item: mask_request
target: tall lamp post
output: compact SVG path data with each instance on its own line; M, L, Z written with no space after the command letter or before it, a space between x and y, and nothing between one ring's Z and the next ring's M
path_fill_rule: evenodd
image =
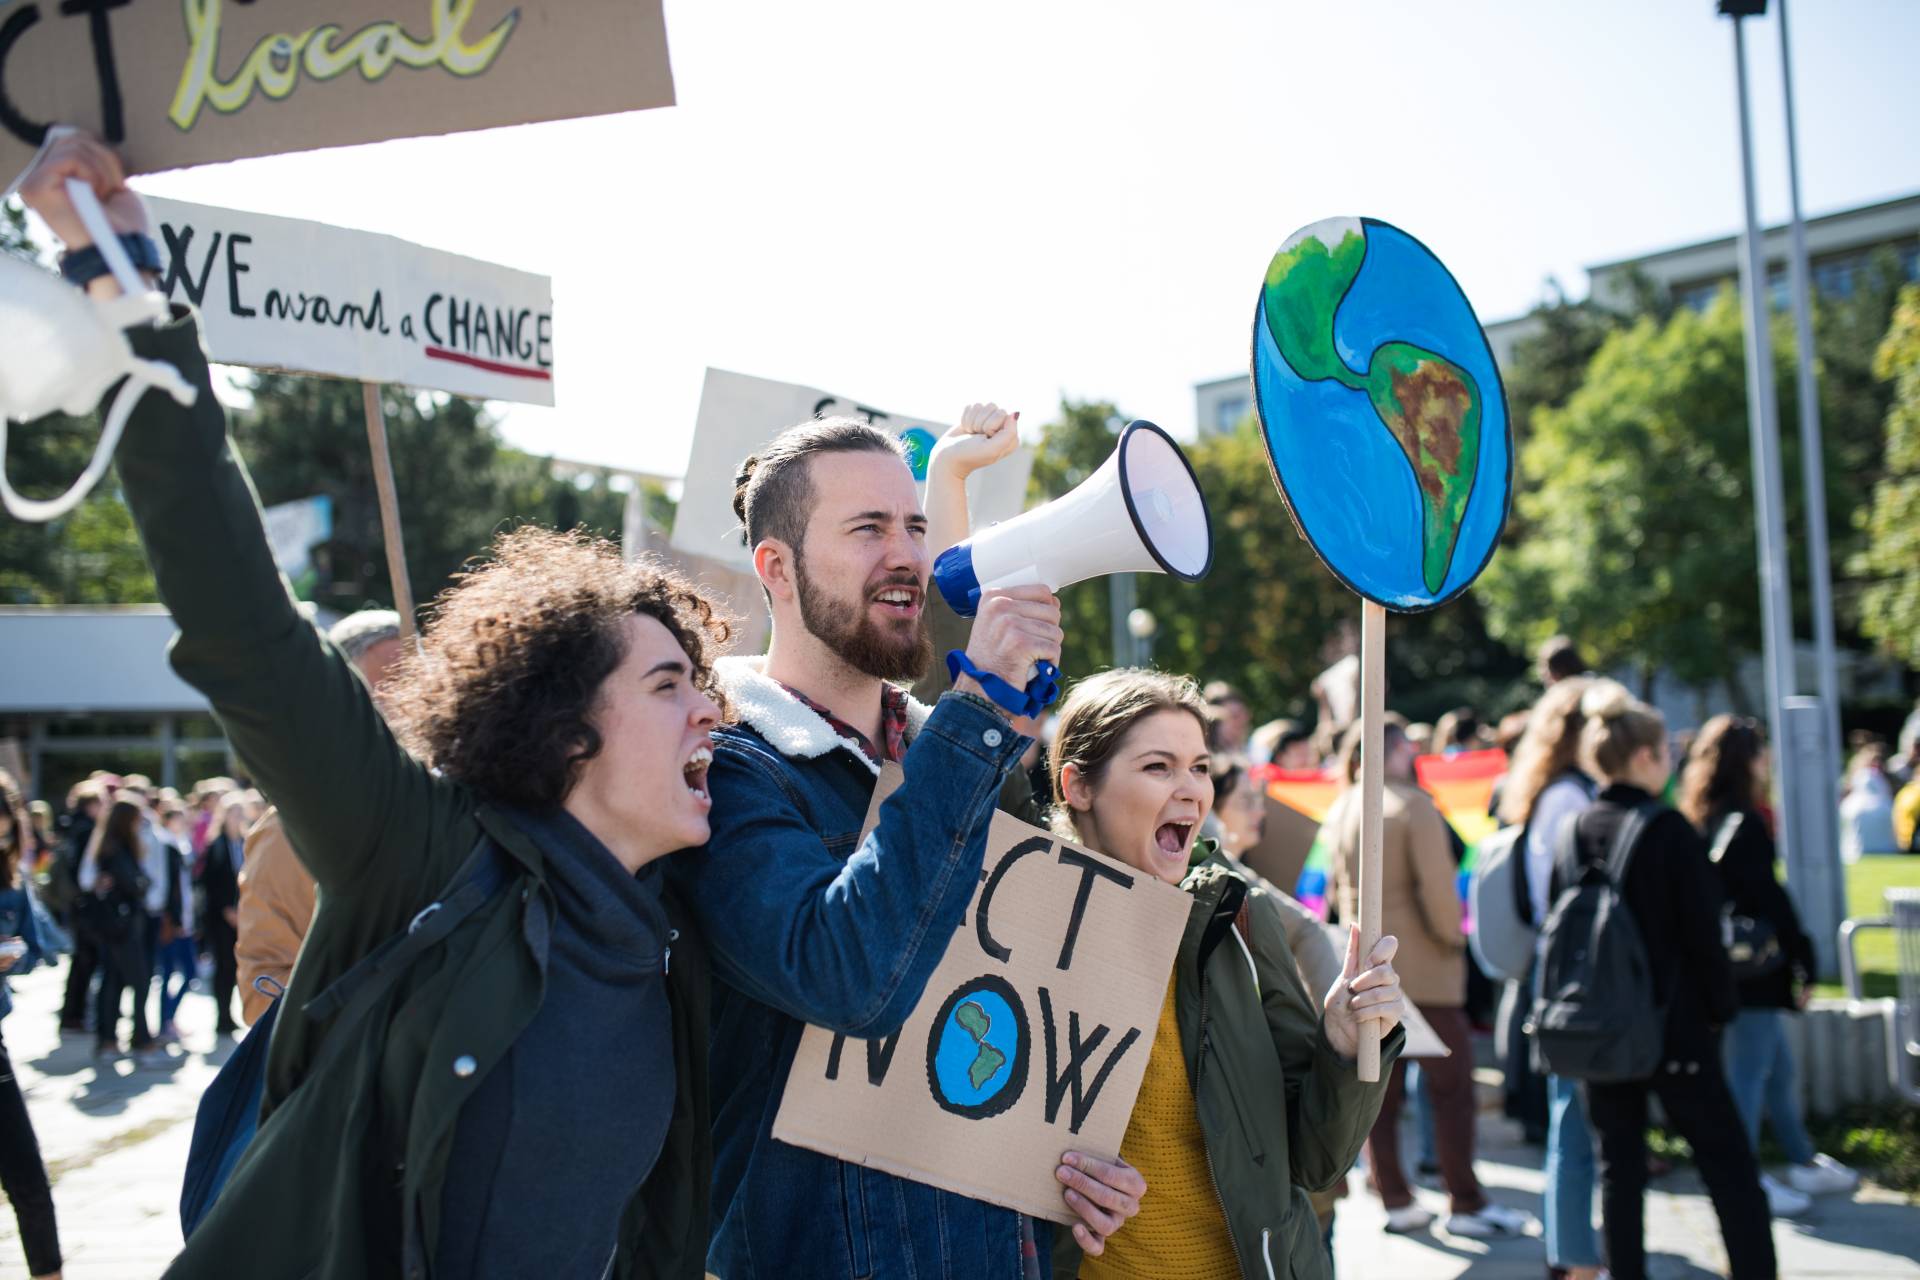
M1744 45L1744 19L1765 14L1766 0L1716 0L1719 13L1732 19L1745 223L1739 263L1746 322L1746 358L1768 717L1774 751L1789 883L1816 948L1818 967L1824 977L1837 972L1836 930L1839 924L1841 891L1835 841L1831 769L1825 764L1827 725L1817 700L1796 697L1782 471L1769 323L1768 278L1755 189L1752 133Z

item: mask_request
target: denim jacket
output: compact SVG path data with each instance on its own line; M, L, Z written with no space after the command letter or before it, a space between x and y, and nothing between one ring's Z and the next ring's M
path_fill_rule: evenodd
M32 970L43 957L25 873L23 869L20 884L12 888L0 890L0 937L19 937L29 949L7 972L7 976L17 976ZM11 999L6 978L0 978L0 1019L11 1012Z
M721 662L719 676L740 722L717 731L708 789L714 800L709 846L673 857L669 864L711 946L714 970L710 1071L715 1155L709 1270L729 1280L802 1277L890 1280L907 1277L1019 1280L1023 1273L1018 1213L773 1140L772 1126L803 1029L809 1023L864 1039L892 1035L916 1006L979 881L990 817L1005 776L1028 744L1000 715L950 694L932 710L911 702L904 786L882 806L877 829L859 841L878 767L758 669L759 658ZM1037 1235L1043 1265L1050 1242L1043 1223Z

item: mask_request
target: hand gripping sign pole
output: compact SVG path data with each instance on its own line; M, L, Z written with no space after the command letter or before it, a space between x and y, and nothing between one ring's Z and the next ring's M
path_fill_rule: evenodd
M1299 531L1330 571L1362 597L1362 794L1358 893L1363 962L1380 938L1386 611L1419 612L1438 607L1463 592L1490 560L1506 518L1511 482L1511 436L1503 388L1484 334L1456 280L1423 244L1393 226L1368 218L1332 218L1293 234L1270 261L1256 309L1250 354L1255 398L1274 479ZM1380 1079L1379 1022L1363 1022L1357 1065L1361 1081Z

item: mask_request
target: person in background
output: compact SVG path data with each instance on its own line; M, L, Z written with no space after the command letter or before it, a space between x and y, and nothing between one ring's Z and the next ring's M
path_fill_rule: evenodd
M1552 683L1531 711L1501 789L1499 818L1505 824L1524 827L1520 851L1531 924L1537 929L1546 921L1554 864L1570 825L1591 806L1599 787L1579 765L1584 718L1579 707L1591 680L1579 675ZM1544 1213L1545 1244L1550 1275L1576 1280L1595 1280L1601 1273L1600 1249L1592 1218L1596 1165L1591 1134L1577 1081L1549 1074L1545 1081L1547 1108ZM1510 1075L1531 1074L1531 1047L1519 1028L1532 992L1533 974L1509 984L1502 1003L1502 1023L1510 1029L1512 1052L1501 1056L1513 1066Z
M1476 1117L1472 1080L1473 1050L1464 1006L1467 958L1453 846L1446 820L1414 778L1415 751L1403 719L1389 713L1383 726L1382 863L1382 930L1399 938L1398 964L1408 996L1450 1051L1447 1057L1421 1060L1433 1107L1438 1162L1452 1204L1445 1228L1454 1235L1482 1238L1522 1234L1532 1222L1529 1215L1488 1199L1473 1168ZM1398 1121L1405 1090L1406 1062L1396 1063L1368 1142L1368 1162L1392 1232L1425 1230L1435 1216L1414 1199L1400 1158ZM1331 844L1334 894L1346 922L1356 920L1361 823L1360 725L1348 730L1341 770L1348 784L1331 806L1322 829Z
M1293 772L1308 772L1319 768L1320 760L1314 746L1314 733L1294 720L1276 720L1264 725L1254 734L1254 746L1258 746L1264 738L1267 745L1267 755L1263 758L1257 754L1253 756L1256 763L1269 763L1281 769Z
M60 895L67 903L67 921L74 941L59 1023L61 1035L86 1035L90 1016L88 1001L100 959L100 943L78 881L82 864L104 810L105 790L91 779L78 785L70 792L63 820L62 841L52 876L60 882Z
M1920 854L1920 771L1916 771L1916 775L1902 787L1895 797L1893 817L1896 845L1899 851L1911 854Z
M1549 688L1560 681L1588 674L1589 666L1571 638L1564 635L1557 635L1542 643L1537 655L1537 674L1543 686Z
M1433 748L1436 753L1451 755L1479 749L1485 745L1481 718L1473 707L1462 706L1445 713L1436 724L1433 737Z
M1772 1212L1785 1217L1805 1212L1815 1194L1852 1191L1858 1184L1858 1175L1829 1156L1816 1152L1801 1117L1792 1051L1786 1036L1785 1016L1806 1006L1815 969L1814 947L1776 873L1777 850L1765 809L1769 785L1769 752L1757 724L1750 720L1720 714L1703 725L1682 773L1679 808L1706 840L1734 915L1762 923L1778 949L1778 964L1770 971L1738 982L1740 1009L1725 1037L1726 1077L1750 1144L1757 1153L1763 1111L1789 1161L1786 1187L1767 1174L1761 1178Z
M244 858L239 862L237 914L233 947L243 1014L249 1024L259 1019L273 1001L272 989L284 990L312 921L316 897L314 879L289 842L277 810L269 809L246 835ZM391 610L365 609L341 618L328 632L328 638L365 681L378 710L383 691L403 651L399 615Z
M1845 791L1840 807L1842 860L1850 865L1865 855L1896 852L1899 848L1893 823L1894 795L1886 770L1888 752L1884 741L1870 740L1858 749L1849 764L1845 777Z
M194 861L191 848L191 815L185 806L176 802L165 809L162 816L162 843L165 855L164 913L159 926L155 972L159 1000L158 1039L161 1044L178 1043L180 1038L174 1019L177 1009L196 973L196 957L191 872Z
M192 811L191 850L196 858L203 852L207 844L218 832L218 807L221 797L238 786L232 778L218 777L198 782L189 796L189 806Z
M231 1036L237 1029L232 1005L236 979L236 942L239 919L239 895L238 880L244 861L248 821L246 793L234 790L221 799L216 835L209 841L201 860L199 882L203 897L202 935L214 966L212 993L216 1009L216 1035Z
M93 832L79 869L82 910L90 921L100 949L99 986L95 1008L96 1062L104 1065L118 1055L118 1022L122 994L133 994L131 1049L145 1066L156 1046L147 1023L143 994L147 976L145 957L145 904L150 887L144 874L146 834L143 808L133 799L116 798Z
M1580 699L1582 767L1603 784L1592 807L1575 819L1573 860L1555 867L1549 890L1554 901L1586 867L1607 865L1619 827L1633 810L1654 806L1617 887L1647 951L1655 997L1668 1010L1662 1059L1649 1079L1584 1085L1589 1118L1599 1141L1604 1257L1614 1280L1646 1280L1643 1222L1649 1096L1657 1096L1668 1122L1689 1142L1717 1215L1734 1280L1772 1280L1777 1273L1769 1210L1752 1148L1723 1074L1720 1031L1738 1012L1737 994L1720 931L1724 896L1700 835L1682 815L1656 801L1670 778L1665 719L1612 680L1595 680Z
M36 1134L4 1040L0 1034L0 1185L12 1205L30 1274L36 1280L60 1280L62 1262L55 1209ZM9 978L29 972L43 959L27 872L22 862L31 839L30 819L16 779L0 768L0 976L0 1001L0 1023L12 1011Z
M1383 1033L1382 1066L1394 1065L1405 1039L1397 1026L1404 1008L1391 937L1383 937L1362 963L1357 928L1348 928L1345 962L1319 997L1305 987L1284 915L1269 886L1243 878L1199 832L1211 814L1214 792L1206 734L1211 715L1189 678L1122 668L1080 679L1064 701L1054 745L1055 832L1186 891L1192 899L1189 925L1173 966L1142 1082L1121 1147L1121 1158L1142 1170L1149 1187L1138 1216L1107 1242L1104 1254L1083 1257L1063 1233L1056 1236L1054 1275L1067 1280L1161 1280L1275 1276L1319 1280L1332 1272L1309 1193L1331 1188L1346 1175L1380 1106L1387 1083L1361 1084L1353 1066L1362 1021L1377 1021Z
M1214 680L1205 685L1204 697L1212 719L1212 745L1215 751L1234 754L1245 754L1253 724L1253 717L1246 699L1235 686L1223 680Z

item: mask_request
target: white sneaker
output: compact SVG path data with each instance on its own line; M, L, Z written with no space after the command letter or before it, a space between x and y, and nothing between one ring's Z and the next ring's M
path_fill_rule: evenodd
M1771 1215L1775 1217L1793 1217L1806 1212L1812 1205L1811 1197L1779 1182L1770 1175L1762 1174L1761 1181Z
M1795 1190L1810 1196L1823 1194L1851 1192L1859 1186L1860 1178L1856 1172L1826 1154L1817 1154L1809 1164L1789 1166L1787 1180Z
M1521 1210L1490 1202L1477 1211L1467 1214L1453 1214L1447 1219L1446 1230L1449 1234L1478 1239L1520 1236L1528 1233L1536 1221L1533 1216Z
M1435 1217L1434 1213L1417 1203L1411 1203L1400 1208L1388 1209L1386 1230L1391 1233L1407 1234L1425 1230L1431 1225Z

